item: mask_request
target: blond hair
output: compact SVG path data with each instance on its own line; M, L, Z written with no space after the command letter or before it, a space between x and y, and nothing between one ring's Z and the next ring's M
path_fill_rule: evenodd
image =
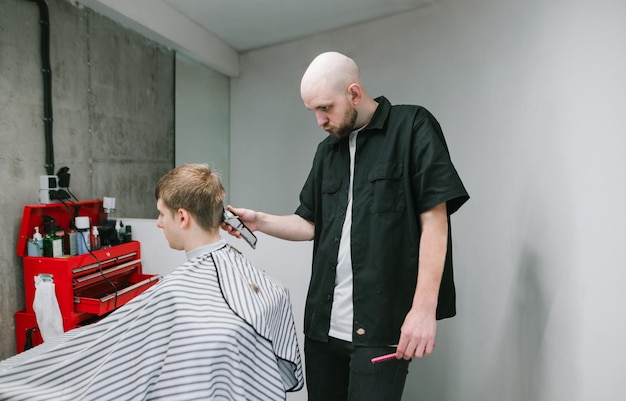
M220 177L206 164L184 164L170 171L159 180L155 189L155 196L157 200L161 199L165 206L174 212L182 208L188 211L202 228L206 230L211 230L218 228L223 218L223 205L225 198L225 190L221 183Z

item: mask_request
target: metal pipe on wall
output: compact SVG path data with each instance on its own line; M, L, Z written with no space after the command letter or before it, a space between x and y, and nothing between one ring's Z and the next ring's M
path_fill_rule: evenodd
M54 158L53 135L52 129L53 125L52 94L51 85L52 87L52 75L50 63L50 36L49 31L50 23L48 6L45 0L28 0L37 3L40 13L40 18L39 22L41 26L41 54L43 81L44 115L43 120L44 124L45 146L45 168L48 175L54 175Z

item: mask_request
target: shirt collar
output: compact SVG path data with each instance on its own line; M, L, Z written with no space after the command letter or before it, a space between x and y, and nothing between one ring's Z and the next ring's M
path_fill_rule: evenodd
M374 113L368 124L363 128L363 131L374 129L383 129L386 121L390 112L391 106L390 102L383 96L373 99L379 104Z
M219 241L209 244L201 246L190 251L186 253L187 260L190 260L203 254L209 253L214 251L226 245L226 241L224 239L220 239Z

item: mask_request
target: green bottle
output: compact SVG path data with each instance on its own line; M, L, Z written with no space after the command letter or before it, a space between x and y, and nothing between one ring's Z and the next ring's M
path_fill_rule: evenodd
M54 219L49 216L44 215L44 229L45 235L43 239L43 257L63 257L63 238L55 235L56 227L54 224Z

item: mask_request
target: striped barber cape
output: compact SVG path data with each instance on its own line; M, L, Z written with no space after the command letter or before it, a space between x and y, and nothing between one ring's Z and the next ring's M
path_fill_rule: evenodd
M222 241L219 248L192 258L161 280L154 286L97 323L70 331L52 340L0 363L0 400L58 401L97 400L256 400L262 401L285 400L286 392L300 390L303 386L302 367L288 292L281 284L254 267L236 250Z

